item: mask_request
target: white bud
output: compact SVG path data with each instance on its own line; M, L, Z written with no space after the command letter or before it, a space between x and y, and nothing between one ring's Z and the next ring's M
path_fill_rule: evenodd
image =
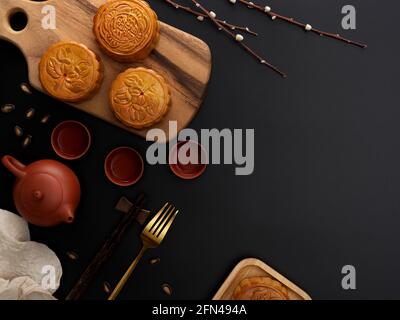
M267 6L265 6L264 11L266 12L270 12L271 11L271 7Z
M236 40L236 41L240 42L244 40L244 38L241 34L237 34L235 38Z
M204 17L203 16L199 16L196 18L200 21L204 21Z
M229 3L235 4L236 2L236 0L228 0L231 2Z
M211 13L209 13L212 18L216 18L216 16L217 16L215 12L211 11L209 12Z
M308 31L312 30L312 26L309 24L308 23L305 27L305 30Z

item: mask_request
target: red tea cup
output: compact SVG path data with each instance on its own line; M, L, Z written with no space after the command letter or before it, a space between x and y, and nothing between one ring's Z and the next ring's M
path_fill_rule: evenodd
M207 159L207 153L202 145L197 142L192 140L182 141L178 142L175 146L173 146L170 152L169 159L169 165L173 173L180 178L188 180L197 178L204 173L208 163L201 163L201 159ZM196 163L191 163L185 164L179 161L179 156L178 158L180 148L187 144L192 144L192 148L193 146L199 148L197 153L198 157Z
M57 155L64 159L69 160L74 160L78 159L82 157L86 154L90 147L91 143L91 135L87 127L78 121L69 120L59 123L54 129L51 136L51 142L53 149Z
M135 150L129 147L118 147L110 152L106 158L104 166L105 173L108 179L113 183L119 186L130 186L138 182L143 175L144 171L144 162L140 154Z

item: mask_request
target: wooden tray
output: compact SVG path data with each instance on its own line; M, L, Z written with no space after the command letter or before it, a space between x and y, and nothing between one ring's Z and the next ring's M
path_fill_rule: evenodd
M177 121L178 131L186 127L197 113L203 100L205 92L211 74L211 55L209 47L201 40L187 33L161 22L161 31L160 40L156 48L147 59L139 63L131 64L122 64L114 61L102 52L98 46L92 32L93 18L98 8L106 0L49 0L45 2L35 2L28 0L0 0L0 37L12 42L19 47L27 60L30 84L38 90L43 91L38 77L38 65L41 57L46 51L50 45L63 40L70 40L82 43L97 53L101 57L105 67L105 79L99 92L89 101L70 105L138 135L144 138L149 129L137 130L124 126L115 118L110 109L108 95L112 82L119 73L131 66L142 66L152 68L164 76L170 85L172 102L170 110L166 116L156 127L162 129L168 134L169 120ZM56 20L57 24L55 30L46 30L42 28L42 20L45 16L42 12L42 8L46 5L53 5L56 9ZM17 11L23 11L28 17L28 24L25 29L19 32L13 31L9 24L9 17Z
M249 277L268 276L282 283L287 289L290 300L311 300L311 297L305 292L297 286L276 271L260 260L253 258L249 258L243 260L237 264L213 298L213 300L231 300L233 292L240 282L242 280Z

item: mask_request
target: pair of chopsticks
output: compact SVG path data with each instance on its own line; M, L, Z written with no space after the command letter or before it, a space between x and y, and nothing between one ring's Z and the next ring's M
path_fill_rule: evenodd
M78 300L85 292L99 270L109 258L115 250L115 249L121 241L129 226L136 220L143 224L150 212L142 209L146 200L145 196L142 192L136 199L132 205L126 198L122 198L123 202L121 205L127 206L131 205L129 211L123 216L115 230L112 233L95 256L83 273L76 284L66 297L66 300ZM121 211L125 211L122 207Z

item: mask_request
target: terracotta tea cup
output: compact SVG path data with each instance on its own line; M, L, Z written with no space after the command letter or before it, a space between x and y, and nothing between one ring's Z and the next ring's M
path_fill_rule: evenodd
M73 120L69 120L59 123L54 129L51 136L51 143L53 148L57 155L64 159L69 160L75 160L80 158L84 156L87 152L91 144L91 135L87 127L81 123Z
M144 163L142 158L140 154L135 150L131 148L127 147L118 147L110 152L106 158L104 166L105 173L108 179L113 183L120 186L130 186L134 184L139 181L142 176L144 172Z
M75 211L80 201L81 192L79 180L72 170L63 164L53 160L40 160L26 166L11 156L6 155L2 159L3 165L12 173L16 176L13 194L15 205L19 213L29 222L35 225L47 227L56 225L64 222L69 223L74 222Z
M203 174L207 166L207 163L201 163L203 159L207 160L207 153L202 145L197 142L192 140L186 141L180 141L174 146L172 148L169 155L169 165L173 173L177 176L183 179L194 179L198 177ZM190 163L185 164L179 161L179 150L185 145L189 148L197 148L197 154L198 158L195 163ZM186 156L190 156L190 150L188 148ZM186 145L189 144L190 146Z

